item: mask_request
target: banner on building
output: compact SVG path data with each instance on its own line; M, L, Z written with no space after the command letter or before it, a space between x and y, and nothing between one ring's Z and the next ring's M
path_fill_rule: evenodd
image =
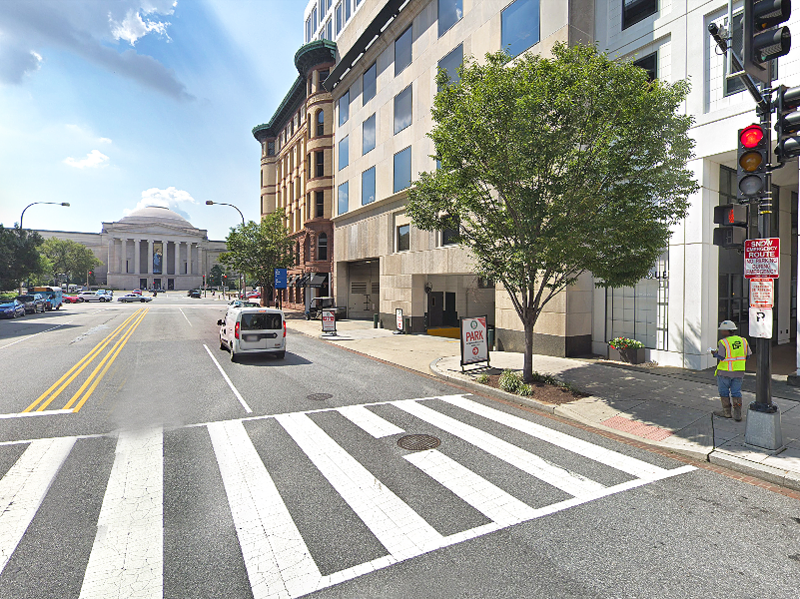
M463 371L464 366L470 364L485 362L489 365L488 333L487 320L487 316L482 316L478 317L461 317L460 324L461 366Z
M158 275L162 274L164 254L163 242L153 242L153 273Z

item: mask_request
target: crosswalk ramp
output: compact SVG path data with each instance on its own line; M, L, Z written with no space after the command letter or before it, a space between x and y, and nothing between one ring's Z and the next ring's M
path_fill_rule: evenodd
M68 554L72 567L51 594L63 597L160 597L211 596L215 583L229 592L238 585L257 598L293 599L433 551L582 504L693 470L691 466L668 468L595 444L461 395L332 408L192 426L180 429L122 432L112 437L69 437L0 445L0 596L12 596L26 585L53 585L51 572ZM442 440L437 448L411 452L398 447L397 439L409 433L425 433ZM203 580L194 596L191 591L194 580Z

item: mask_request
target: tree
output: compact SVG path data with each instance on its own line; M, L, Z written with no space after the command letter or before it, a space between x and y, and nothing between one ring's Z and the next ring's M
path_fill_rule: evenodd
M222 276L224 272L219 264L215 264L209 271L209 279L208 284L214 287L218 287L222 285Z
M232 229L227 238L227 252L220 255L219 262L232 270L244 274L250 279L258 282L262 289L261 305L265 305L268 294L264 291L272 288L274 283L274 269L290 267L293 262L291 251L293 244L284 222L284 213L282 209L265 216L260 222L249 221Z
M44 242L39 233L33 231L16 228L8 229L0 225L0 290L8 290L16 288L26 279L37 274L41 271L42 265L37 248Z
M92 251L82 244L74 241L54 238L49 238L44 242L41 251L46 258L51 268L50 272L54 282L65 276L68 282L81 282L85 280L89 271L102 264Z
M627 286L643 278L667 245L671 226L686 215L689 195L698 188L685 164L692 156L693 143L688 134L693 118L677 114L689 90L688 82L649 81L646 72L629 62L614 62L593 47L556 45L550 58L526 54L513 61L503 52L487 54L485 65L468 58L459 71L459 81L451 84L444 70L436 78L441 90L434 99L432 137L440 169L422 175L410 191L407 209L416 227L425 230L457 229L456 240L471 251L480 274L503 284L524 327L525 347L523 381L532 380L533 329L544 306L586 271L593 273L597 286Z

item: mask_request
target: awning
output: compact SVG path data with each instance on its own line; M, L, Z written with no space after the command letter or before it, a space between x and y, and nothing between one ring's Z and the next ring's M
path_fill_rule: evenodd
M322 287L326 283L327 279L327 274L314 273L311 279L310 283L310 287L317 288Z
M305 286L309 278L309 274L305 274L296 281L296 286L300 287Z

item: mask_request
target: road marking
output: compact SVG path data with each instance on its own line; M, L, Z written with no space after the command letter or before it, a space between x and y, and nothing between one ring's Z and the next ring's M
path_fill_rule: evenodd
M575 497L589 496L606 488L601 484L553 463L473 426L464 423L432 409L417 403L413 400L402 400L393 405L410 414L466 441L525 472Z
M504 527L514 525L535 517L536 510L437 450L428 450L406 455L404 458L496 523Z
M70 324L72 323L69 320L68 322L62 323L49 328L30 335L17 340L2 346L0 348L1 349L7 348L32 338L36 336L53 330Z
M193 327L192 323L190 322L188 318L180 307L179 306L179 310L189 324Z
M352 405L338 408L336 410L353 423L369 434L376 438L380 438L405 432L404 430L389 422L372 412L362 405Z
M144 318L149 310L147 308L128 329L125 333L99 363L77 391L73 395L64 407L64 409L70 408L75 404L73 411L77 413L86 402L104 376L111 364L112 364L135 330ZM80 395L86 390L83 396L77 404L75 403ZM99 371L99 376L95 377Z
M107 599L112 597L161 598L163 594L163 436L161 428L146 431L120 432L117 442L116 454L99 516L96 535L86 569L80 595L81 599Z
M74 413L70 410L58 409L60 410L55 410L28 412L15 413L7 414L0 414L0 419L8 419L28 417L39 416L44 416L60 414L69 414Z
M225 488L252 590L255 599L278 598L287 599L311 592L318 588L321 575L274 482L267 471L242 423L238 422L208 424L208 428Z
M237 398L247 413L252 413L252 411L232 382L216 359L211 351L205 343L203 346L221 374L226 382Z
M95 347L62 376L49 388L27 407L22 412L30 412L41 402L47 398L65 379L68 379L43 406L38 407L40 411L47 407L77 376L123 329L136 315L136 312L130 316L104 339L98 343Z
M2 572L34 517L54 478L74 445L75 437L62 438L33 441L12 467L0 481L0 572Z
M394 558L403 559L441 546L445 538L396 495L382 484L375 485L375 476L331 438L307 416L302 413L275 417L312 462Z

